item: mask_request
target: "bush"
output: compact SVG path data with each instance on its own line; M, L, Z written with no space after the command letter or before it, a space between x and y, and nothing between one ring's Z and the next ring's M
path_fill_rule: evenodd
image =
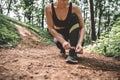
M13 24L12 24L0 16L0 47L3 47L14 46L18 44L20 39L19 35L16 29Z
M111 31L107 34L103 36L101 36L101 38L95 42L96 43L92 46L89 46L88 48L95 52L98 52L104 54L105 56L109 56L113 57L120 56L120 18L117 18L115 22L112 27Z
M47 44L52 44L53 43L53 39L48 31L41 28L33 25L27 24L23 22L18 21L7 16L1 15L0 13L0 19L2 19L3 21L3 19L8 22L12 22L12 23L17 24L27 28L40 39L41 43L42 41L43 43L49 45ZM12 24L10 25L14 26ZM10 23L6 23L9 24L10 24Z

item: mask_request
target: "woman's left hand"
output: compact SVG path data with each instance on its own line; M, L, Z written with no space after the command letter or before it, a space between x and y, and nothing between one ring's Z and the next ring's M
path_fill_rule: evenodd
M84 48L80 45L82 44L78 44L76 47L75 52L80 53L83 49Z

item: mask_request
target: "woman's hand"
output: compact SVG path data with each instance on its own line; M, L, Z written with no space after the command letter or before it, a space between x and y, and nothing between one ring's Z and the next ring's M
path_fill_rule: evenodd
M76 47L75 52L82 54L83 52L83 47L80 45L82 44L78 44Z
M62 44L64 49L71 49L71 46L69 42L66 41Z

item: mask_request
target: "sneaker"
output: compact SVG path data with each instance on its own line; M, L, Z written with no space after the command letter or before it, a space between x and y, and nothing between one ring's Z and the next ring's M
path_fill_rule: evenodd
M78 63L77 57L78 59L77 54L74 49L72 49L69 51L69 55L66 60L67 63Z
M73 64L77 64L78 62L78 61L75 57L69 56L68 56L66 60L67 63Z

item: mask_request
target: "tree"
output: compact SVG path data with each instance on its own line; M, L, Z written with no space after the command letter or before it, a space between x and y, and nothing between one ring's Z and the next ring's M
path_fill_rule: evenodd
M27 18L30 24L32 21L31 22L32 18L32 14L33 8L34 0L23 0L24 5L23 9L25 10L25 14L24 12L26 18Z
M42 25L41 25L43 29L44 25L44 9L45 7L44 2L46 1L42 0Z
M101 18L103 13L102 8L102 1L100 0L98 1L97 1L99 9L99 14L98 18L99 16L98 27L98 31L97 36L99 40L100 37L100 32L101 22ZM97 5L96 4L96 6L97 6Z
M10 12L12 2L12 0L8 0L8 7L7 16Z
M0 14L3 14L2 6L0 4Z
M50 3L54 1L53 0L49 0Z
M95 27L94 14L94 7L93 0L88 0L90 9L90 13L91 25L91 38L94 42L96 39L96 32Z

